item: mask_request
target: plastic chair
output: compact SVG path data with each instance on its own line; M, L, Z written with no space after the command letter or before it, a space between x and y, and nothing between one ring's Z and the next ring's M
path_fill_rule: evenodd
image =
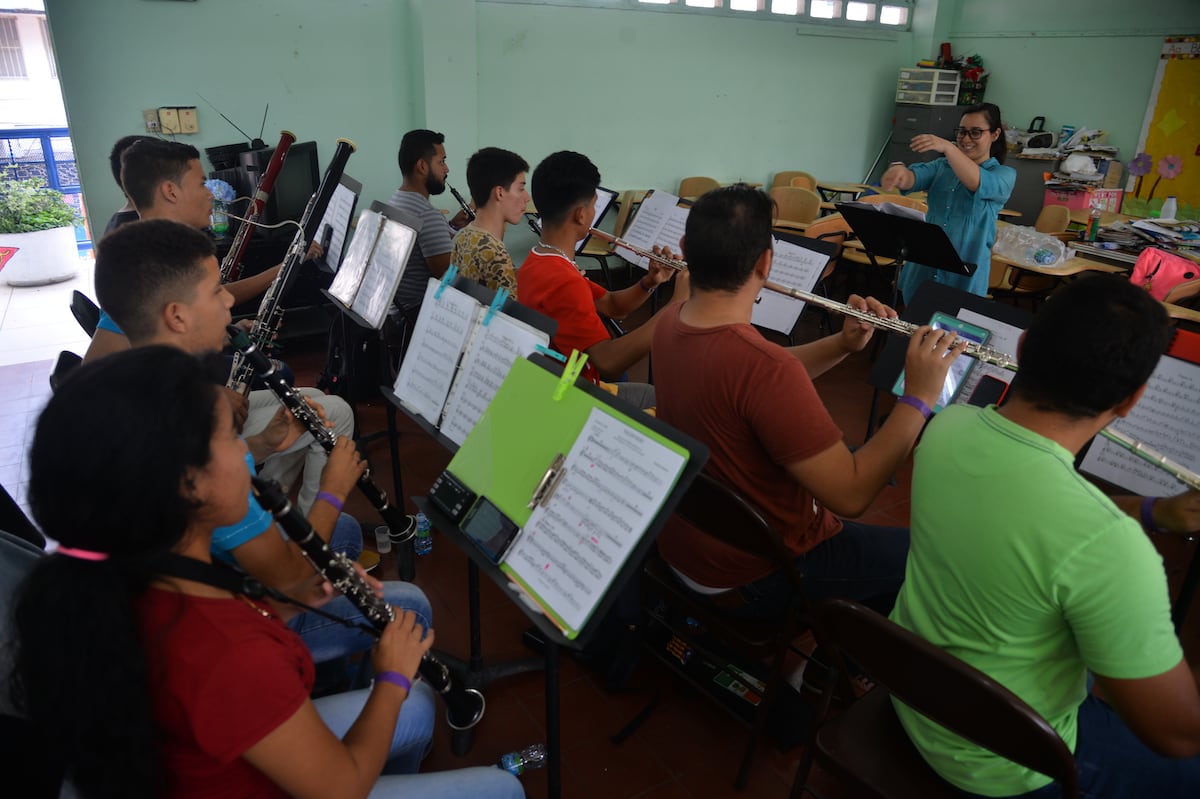
M772 181L771 188L780 187L801 187L815 190L817 181L814 175L805 171L793 170L776 172Z
M769 190L769 194L776 201L776 222L789 223L797 223L805 225L816 220L820 212L822 200L818 193L810 189L789 187L774 187Z
M803 624L807 605L800 578L794 567L794 556L760 511L737 492L702 472L688 489L675 513L695 529L728 545L768 560L792 580L792 599L782 618L768 621L752 621L733 618L682 584L668 565L656 552L649 557L644 572L647 596L657 596L683 618L695 620L709 635L728 647L739 657L751 661L769 659L769 674L761 700L755 711L734 784L739 791L746 783L758 740L765 728L769 710L786 684L783 673L786 655ZM694 628L671 630L682 640L694 634Z
M677 195L686 198L696 198L710 191L719 187L718 181L710 177L696 176L685 178L681 180L678 188Z
M75 319L89 336L94 336L100 319L100 309L96 303L80 291L74 289L70 306Z
M1035 222L1034 227L1036 231L1051 234L1065 233L1070 223L1070 211L1066 206L1050 205L1042 208Z
M1077 776L1073 754L1051 725L1016 695L980 671L862 605L844 600L829 600L812 608L812 620L823 645L852 660L876 681L877 688L820 727L800 762L791 795L795 799L802 796L814 760L859 790L854 793L890 799L957 797L962 794L933 771L910 741L893 709L892 697L971 742L1005 758L1056 780L1068 799L1077 796ZM832 679L822 698L822 715L828 709L836 681Z

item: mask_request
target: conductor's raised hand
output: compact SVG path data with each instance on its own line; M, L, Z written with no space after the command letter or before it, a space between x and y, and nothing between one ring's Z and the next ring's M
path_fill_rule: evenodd
M415 678L422 656L432 647L434 636L432 629L424 629L413 612L395 608L396 618L384 628L379 641L372 654L372 663L376 672L387 671L398 672L411 680Z
M953 332L924 325L915 330L910 340L905 359L905 394L918 398L931 408L936 404L949 369L955 359L965 351L967 344L966 339L958 339Z
M907 188L909 169L903 163L893 163L883 174L880 179L880 185L883 190L888 191Z
M847 316L843 324L841 335L843 348L849 353L861 351L871 339L874 329L869 323ZM872 297L864 298L858 295L850 295L847 301L848 306L860 311L867 311L877 316L885 318L896 318L897 314L893 309Z
M919 134L912 139L910 143L910 149L915 152L934 152L945 154L949 149L953 149L956 145L952 142L941 137L931 134Z

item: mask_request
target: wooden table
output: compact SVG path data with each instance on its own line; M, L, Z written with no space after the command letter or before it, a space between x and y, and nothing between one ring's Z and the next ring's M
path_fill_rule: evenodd
M873 189L873 187L860 183L817 180L816 187L824 202L833 202L838 195L847 194L855 201L862 193Z
M1200 311L1185 307L1168 303L1162 303L1171 319L1198 324L1200 324ZM1200 549L1197 553L1200 554Z
M1018 269L1043 275L1059 277L1068 277L1089 271L1112 273L1124 273L1129 271L1127 267L1118 266L1083 256L1077 255L1067 259L1060 264L1052 266L1031 265L1005 258L993 251L990 258L995 262L1003 263Z
M1104 211L1101 212L1100 223L1101 227L1107 227L1119 222L1127 222L1137 218L1123 214ZM1070 222L1086 226L1089 219L1089 210L1085 209L1076 209L1070 211Z

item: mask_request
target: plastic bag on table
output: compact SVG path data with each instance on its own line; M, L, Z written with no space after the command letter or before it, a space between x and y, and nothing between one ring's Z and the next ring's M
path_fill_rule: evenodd
M1007 260L1029 266L1060 266L1068 256L1067 249L1063 242L1051 235L1039 232L1030 227L1014 225L1007 225L999 228L993 252Z

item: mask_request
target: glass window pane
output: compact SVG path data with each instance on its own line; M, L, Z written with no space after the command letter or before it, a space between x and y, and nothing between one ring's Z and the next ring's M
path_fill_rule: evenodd
M823 19L833 19L840 18L841 14L841 4L840 0L811 0L811 3L809 12L811 17Z
M880 15L880 23L887 25L903 25L907 24L908 18L908 7L884 5L881 10Z
M720 0L685 0L685 5L691 7L714 8L720 7Z
M762 0L730 0L730 9L736 11L758 11L762 10L763 6Z
M846 19L853 21L873 21L875 14L875 4L863 2L848 2L846 5Z
M639 3L656 4L669 4L673 2L673 0L638 0Z
M771 0L771 13L779 14L796 15L802 13L802 4L801 0Z

